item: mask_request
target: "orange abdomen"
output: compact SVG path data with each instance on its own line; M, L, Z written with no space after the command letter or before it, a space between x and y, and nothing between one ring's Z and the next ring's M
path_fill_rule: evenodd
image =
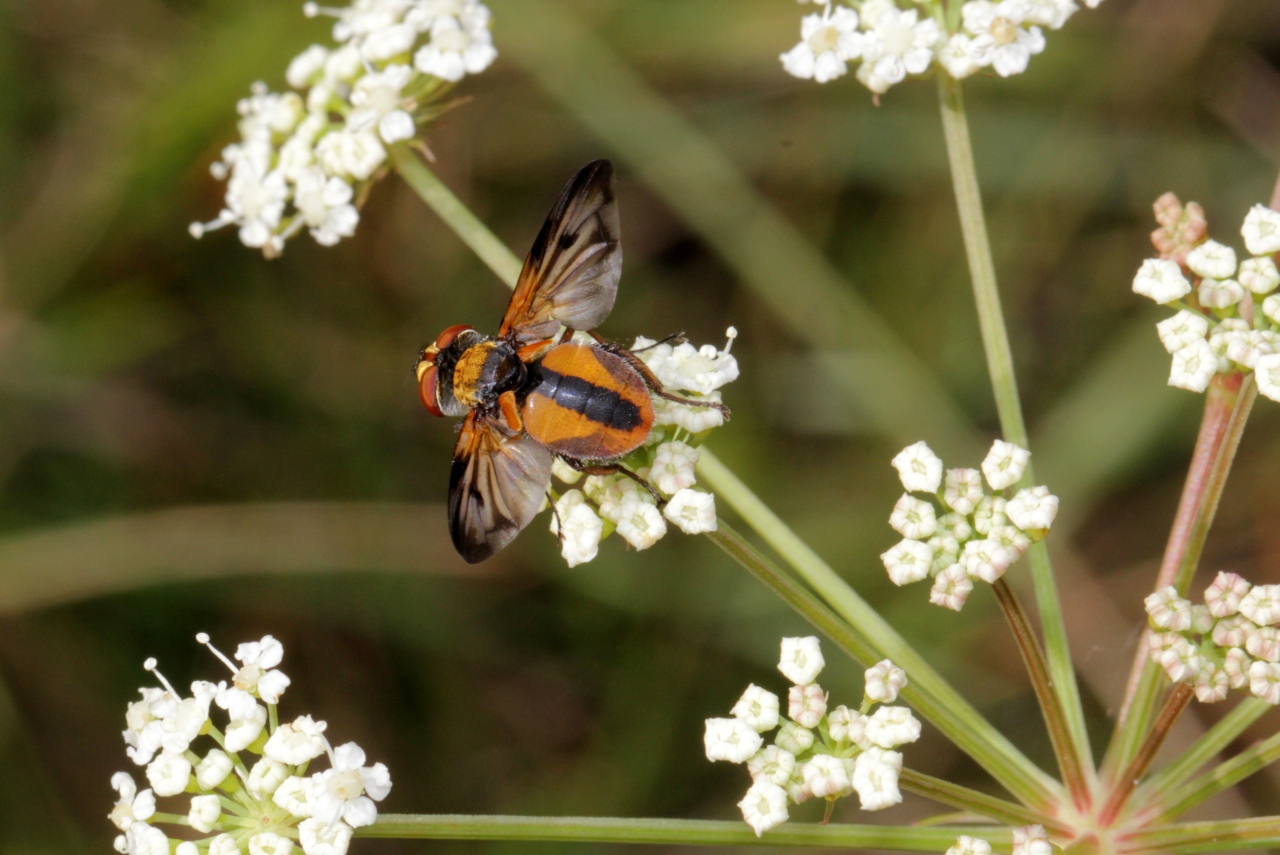
M525 430L532 438L560 454L583 460L611 460L624 455L641 445L648 436L654 420L652 400L643 379L624 359L597 347L570 343L553 347L537 365L541 380L528 394L521 411Z

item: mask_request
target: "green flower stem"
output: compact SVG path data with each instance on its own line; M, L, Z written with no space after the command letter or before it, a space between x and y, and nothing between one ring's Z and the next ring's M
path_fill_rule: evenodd
M1174 724L1194 696L1194 689L1188 683L1179 683L1171 693L1143 744L1123 772L1118 776L1099 814L1099 823L1105 827L1111 825L1124 806L1139 780L1147 771Z
M878 656L887 656L909 673L914 684L903 694L927 718L983 766L1014 795L1032 807L1047 809L1058 801L1059 784L1036 767L956 693L890 626L802 542L705 448L698 463L706 478L716 478L720 489L754 529L839 611L841 615L864 634L858 643L866 652L856 658L869 664ZM392 147L395 165L406 181L509 287L514 287L521 265L516 257L439 180L407 145Z
M1257 391L1253 376L1236 373L1215 376L1207 392L1205 409L1194 453L1165 552L1155 588L1174 585L1184 596L1196 569ZM1114 735L1103 764L1103 778L1110 779L1130 762L1144 740L1165 683L1164 672L1149 659L1146 633L1140 642Z
M1243 849L1268 849L1280 847L1280 816L1267 816L1262 818L1175 824L1151 827L1126 836L1123 850L1127 853L1173 853L1216 852Z
M1076 800L1076 806L1082 813L1088 809L1089 783L1079 757L1072 749L1069 729L1059 696L1054 692L1043 654L1020 601L1005 579L1000 578L993 586L996 597L1009 625L1026 667L1034 690L1044 715L1051 743L1068 790Z
M1011 833L1005 829L966 826L925 828L861 825L788 823L759 837L743 822L658 819L624 819L618 818L380 814L373 825L356 830L360 837L467 840L471 839L644 844L797 846L833 849L869 849L940 852L953 845L959 834L980 835L1001 852L1011 852Z
M707 536L844 651L857 660L869 662L876 660L877 653L864 638L849 626L815 595L757 550L723 520L718 520L718 529ZM950 806L961 808L971 813L1011 826L1041 824L1047 828L1066 830L1064 826L1047 816L1014 803L904 768L899 779L903 788Z
M1011 793L1029 807L1054 814L1063 794L1059 784L1040 770L961 697L925 660L865 601L723 464L704 446L696 466L703 481L724 499L832 608L857 633L862 644L875 652L871 658L857 657L867 666L885 656L907 672L910 682L901 695L962 750L982 766Z
M1165 794L1185 783L1193 773L1225 748L1267 712L1272 709L1271 705L1257 698L1247 698L1239 703L1174 762L1143 783L1133 797L1135 803L1144 805L1159 802L1158 808L1162 811L1166 803Z
M426 165L421 158L407 143L391 146L390 154L398 172L406 182L458 235L499 278L510 287L514 287L522 266L521 262L457 197Z
M1008 826L1015 827L1038 824L1043 826L1051 833L1069 836L1073 833L1071 827L1016 804L909 769L904 767L900 774L899 782L901 789L923 796L937 802L962 809L967 815L976 815Z
M1208 772L1174 791L1165 801L1167 806L1159 818L1163 821L1170 821L1193 807L1280 759L1280 732L1244 751Z
M1009 341L1004 322L960 82L942 73L938 74L943 127L982 337L1001 426L1005 439L1029 450L1029 439L1020 404ZM1093 775L1092 756L1058 593L1044 542L1031 546L1030 563L1035 596L1044 634L1049 673L1069 726L1070 750L1076 755L1075 765ZM1087 791L1072 790L1076 801L1089 798ZM1024 485L1032 484L1033 472L1029 466L1024 476Z

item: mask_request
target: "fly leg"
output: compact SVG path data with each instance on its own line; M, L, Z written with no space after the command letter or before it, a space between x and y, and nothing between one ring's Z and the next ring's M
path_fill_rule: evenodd
M607 341L591 330L589 333L602 348L626 360L641 376L653 394L664 399L688 406L712 408L721 412L727 420L731 412L729 408L721 402L696 400L667 392L660 381L640 358L633 352Z
M565 536L563 529L563 523L558 512L555 498L549 490L546 492L546 499L549 505L555 521L555 534L563 546Z
M621 474L631 479L646 489L661 508L666 502L649 482L619 464L586 461L561 455L560 459L574 470L590 476L601 476L613 474Z

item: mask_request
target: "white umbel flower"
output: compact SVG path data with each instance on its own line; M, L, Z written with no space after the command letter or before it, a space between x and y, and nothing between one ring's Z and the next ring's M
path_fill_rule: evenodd
M178 754L161 754L147 766L146 775L156 796L164 797L176 795L185 791L191 778L192 766L190 762L185 756Z
M1039 824L1013 829L1013 855L1052 855L1052 847L1045 829Z
M225 752L215 747L195 766L195 772L197 783L202 790L211 790L220 785L233 770L233 761Z
M1160 322L1156 326L1161 341L1168 353L1172 354L1183 348L1205 340L1209 330L1209 321L1201 314L1187 310L1180 310L1177 314Z
M908 681L906 673L889 659L884 659L864 672L864 692L867 698L879 703L892 703L896 700L901 689L907 685Z
M789 74L802 79L812 79L819 83L824 83L847 74L847 61L861 56L864 37L858 30L858 13L852 9L844 6L833 7L829 5L823 13L804 16L801 25L801 41L793 48L780 56L783 67Z
M848 794L852 789L849 770L841 758L825 754L817 754L799 768L806 788L814 797L823 798L839 797Z
M937 22L930 18L920 21L917 10L900 10L889 0L865 0L861 11L865 34L862 53L863 61L857 72L857 78L873 92L882 94L909 74L922 74L933 60L933 48L943 37Z
M1280 353L1259 356L1254 367L1256 382L1260 393L1271 400L1280 402Z
M962 835L957 840L955 844L946 851L945 855L992 855L992 847L988 842L980 838Z
M155 812L155 798L152 790L148 789L139 792L133 779L128 773L118 772L112 776L111 785L118 793L119 797L109 817L113 824L121 831L127 831L134 822L147 821Z
M1266 256L1280 251L1280 213L1257 203L1250 210L1241 229L1247 250L1254 256Z
M943 495L943 500L950 508L960 514L965 515L972 513L984 496L982 476L977 469L948 469Z
M323 735L327 726L325 722L313 720L311 716L301 716L292 722L280 726L269 738L263 748L264 756L288 765L300 765L323 754L327 744Z
M1245 287L1255 294L1260 295L1265 295L1270 293L1280 286L1280 272L1272 259L1268 256L1250 258L1241 263L1237 279Z
M724 761L734 763L744 763L758 752L763 744L763 738L745 721L738 718L712 718L705 721L704 746L707 758L712 761Z
M892 464L897 470L904 488L912 492L936 493L941 485L944 467L941 459L922 441L905 448L893 458Z
M651 546L666 534L666 524L661 513L653 503L647 493L637 491L623 499L619 509L616 523L618 534L637 550L643 550Z
M1165 304L1181 299L1191 292L1192 288L1176 262L1164 259L1149 259L1143 262L1133 282L1133 292L1146 296L1158 303Z
M1224 618L1237 614L1242 600L1249 592L1252 586L1238 574L1220 571L1205 592L1205 603L1211 615L1216 618Z
M902 754L873 747L858 755L855 761L851 784L858 794L861 806L865 810L881 810L900 803L902 798L898 783L902 762Z
M793 685L790 689L788 695L789 704L788 715L792 720L807 728L816 728L826 714L828 694L816 682L804 685Z
M779 722L779 700L778 696L758 686L751 684L731 710L732 715L745 722L758 732L765 732L777 726Z
M766 781L757 781L748 790L738 805L746 822L754 831L758 837L762 836L765 832L785 822L789 817L787 806L787 792L779 785Z
M1272 705L1280 705L1280 664L1261 662L1255 662L1249 667L1248 676L1250 693Z
M390 65L381 71L363 75L351 90L350 99L353 109L347 116L347 126L357 132L374 130L385 144L390 144L412 138L415 132L413 117L403 108L405 100L402 93L413 77L413 69L406 65Z
M661 444L655 453L648 479L663 495L671 496L683 489L691 487L696 483L695 469L699 456L699 451L678 440Z
M560 536L562 556L570 568L589 562L596 557L603 530L603 521L587 503L581 490L568 490L557 500L551 522L551 531Z
M783 786L792 778L797 765L795 755L776 745L770 745L763 749L747 761L748 770L755 782L766 782Z
M346 855L354 830L343 822L328 824L314 818L305 820L299 824L298 829L301 846L307 855Z
M1235 274L1237 267L1237 258L1234 250L1227 246L1212 240L1208 240L1189 252L1186 257L1186 266L1198 276L1215 279L1227 279Z
M1196 340L1174 352L1170 374L1168 380L1168 385L1196 392L1204 392L1218 369L1218 356L1208 341Z
M933 561L933 550L928 544L905 538L880 556L891 581L900 586L915 582L927 577Z
M485 14L472 16L464 22L452 17L441 17L432 24L430 32L430 41L414 54L414 65L420 71L450 82L461 80L466 74L476 74L486 69L497 57L488 24L487 9Z
M1238 611L1255 624L1262 626L1269 626L1280 623L1280 585L1255 585L1240 601Z
M1052 525L1058 511L1059 503L1058 497L1051 494L1046 486L1037 487L1020 490L1006 505L1005 513L1013 524L1026 531L1048 530Z
M949 566L938 573L930 592L930 603L959 612L973 589L973 581L964 565L957 563Z
M1245 292L1244 288L1235 279L1221 279L1203 278L1198 289L1198 297L1201 304L1208 308L1222 310L1228 309L1238 303L1244 298Z
M825 666L825 661L821 651L819 639L815 636L783 638L781 642L781 654L778 666L779 671L796 685L806 685L814 682Z
M220 798L215 794L193 796L188 814L188 821L192 828L203 834L208 834L212 832L222 813Z
M366 754L356 743L347 743L333 749L330 757L332 768L308 778L307 801L314 818L332 824L341 820L353 828L370 825L376 817L377 810L374 802L383 800L390 790L391 782L387 767L381 763L365 767Z
M963 28L974 36L980 53L988 64L1003 78L1025 72L1031 56L1043 52L1045 40L1038 26L1023 28L1026 5L1022 0L1004 0L996 4L984 0L970 0L962 6Z
M981 467L988 484L995 490L1002 490L1018 482L1025 471L1031 455L1030 451L1012 443L997 439L993 444Z
M937 50L937 60L954 79L964 79L985 66L987 58L987 46L965 33L956 33L948 38Z
M310 228L310 233L317 243L326 246L336 245L342 238L352 236L359 221L358 211L352 203L353 189L347 181L337 177L328 177L318 168L307 168L299 171L295 184L294 201L303 220Z
M663 516L687 534L698 534L717 530L718 525L717 520L714 495L687 487L676 492L662 509Z
M927 540L937 532L937 518L934 506L905 493L896 503L889 519L890 525L907 539L918 540Z
M921 732L921 725L908 708L896 706L881 706L866 720L865 737L880 748L891 749L917 740Z
M1154 627L1172 632L1183 632L1191 629L1192 625L1191 603L1180 596L1176 588L1170 584L1145 597L1144 604L1151 623Z

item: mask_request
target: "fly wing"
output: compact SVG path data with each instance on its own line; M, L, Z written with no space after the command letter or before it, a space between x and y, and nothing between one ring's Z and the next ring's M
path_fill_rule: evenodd
M593 330L609 315L615 301L622 262L619 221L613 185L613 167L608 160L597 160L582 168L565 187L533 244L502 322L499 335L512 331L522 343L554 337L561 325L580 330Z
M535 516L546 493L550 478L552 456L546 448L523 433L512 434L503 426L472 411L465 420L455 449L450 483L449 518L452 540L459 554L469 563L478 563L505 547Z

